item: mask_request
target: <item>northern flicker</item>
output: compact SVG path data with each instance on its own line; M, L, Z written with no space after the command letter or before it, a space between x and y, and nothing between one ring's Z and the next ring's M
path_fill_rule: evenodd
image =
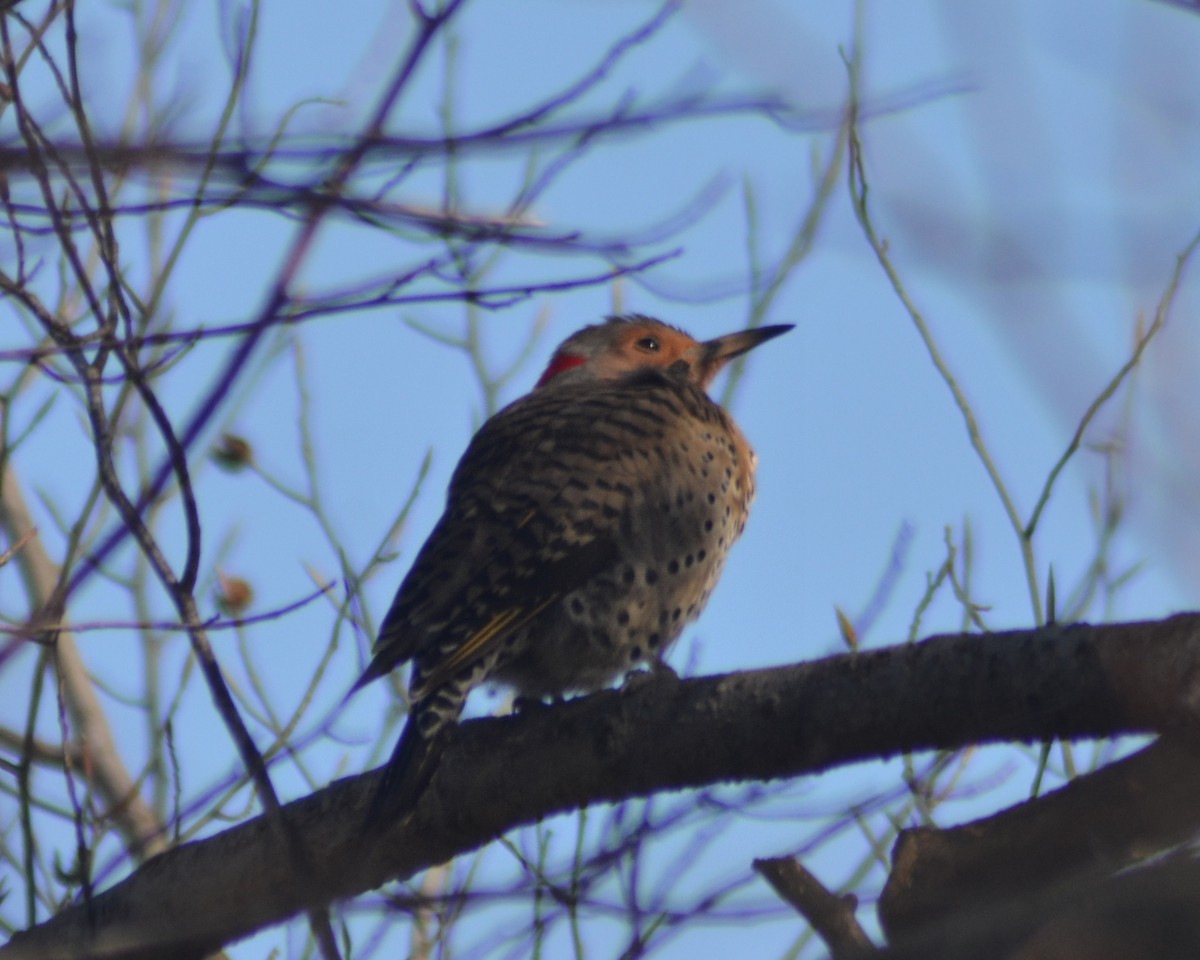
M353 690L412 660L408 724L381 779L369 820L411 810L433 774L447 731L458 719L469 691L488 680L506 684L528 699L599 689L635 667L657 663L688 622L699 616L716 584L730 547L742 532L754 494L755 455L729 414L707 396L706 389L727 362L792 327L760 327L702 342L658 320L634 314L582 329L560 344L533 391L490 418L473 438L450 481L445 512L417 556L382 624L370 664Z

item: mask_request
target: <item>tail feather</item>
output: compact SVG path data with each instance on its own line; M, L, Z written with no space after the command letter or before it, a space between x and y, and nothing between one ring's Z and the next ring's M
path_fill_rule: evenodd
M379 827L389 820L410 817L434 773L444 749L444 730L439 730L431 736L423 734L411 713L392 755L379 777L366 819L367 829Z

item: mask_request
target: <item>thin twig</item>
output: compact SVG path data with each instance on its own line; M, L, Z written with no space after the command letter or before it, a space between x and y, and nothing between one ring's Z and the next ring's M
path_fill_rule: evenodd
M776 892L809 922L829 947L833 960L858 960L876 953L875 948L856 918L857 900L853 895L835 895L828 890L794 856L781 858L757 859L753 862L754 869L768 881Z

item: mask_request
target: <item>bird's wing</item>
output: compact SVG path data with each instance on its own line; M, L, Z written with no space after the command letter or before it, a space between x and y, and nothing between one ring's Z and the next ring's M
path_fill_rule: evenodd
M417 557L380 629L374 660L356 687L415 657L418 663L418 692L431 690L500 644L558 600L616 563L621 525L635 523L653 461L631 438L645 439L651 448L665 436L670 390L652 389L642 382L533 392L487 421L470 443L451 480L445 512Z

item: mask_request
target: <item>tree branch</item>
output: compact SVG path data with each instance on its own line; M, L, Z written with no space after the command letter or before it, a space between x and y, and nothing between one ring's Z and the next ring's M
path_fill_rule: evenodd
M1039 798L1018 805L986 819L945 830L923 827L902 832L893 849L893 866L879 902L879 917L891 943L921 942L928 930L967 926L976 936L985 925L980 916L996 914L999 903L1007 906L1002 924L1011 936L1044 918L1048 890L1057 884L1070 891L1106 881L1115 872L1144 860L1147 856L1188 841L1200 824L1200 753L1193 744L1160 740L1147 748Z
M1200 694L1200 614L1186 614L1156 622L1062 626L989 635L949 635L906 646L772 669L685 680L657 677L525 715L462 724L436 776L412 817L376 837L363 836L363 817L376 783L372 774L339 781L282 809L318 873L301 879L288 869L293 859L262 817L161 855L94 900L91 912L75 906L0 948L3 960L64 957L197 957L307 908L353 896L473 849L522 824L591 804L733 780L762 780L816 773L840 765L916 750L949 749L986 741L1109 736L1149 730L1195 732Z
M754 860L754 869L767 880L778 894L804 917L830 949L832 960L858 960L875 955L876 950L856 918L857 900L853 895L839 896L826 889L815 876L793 857Z
M133 855L140 860L166 848L163 826L154 812L146 805L113 740L111 730L70 629L58 627L56 665L77 742L86 753L90 780L107 807L101 814L112 819ZM58 580L57 566L51 561L40 538L35 535L17 555L16 561L24 581L31 611L42 609L55 590ZM12 464L6 463L0 481L0 524L13 542L19 540L35 528Z

